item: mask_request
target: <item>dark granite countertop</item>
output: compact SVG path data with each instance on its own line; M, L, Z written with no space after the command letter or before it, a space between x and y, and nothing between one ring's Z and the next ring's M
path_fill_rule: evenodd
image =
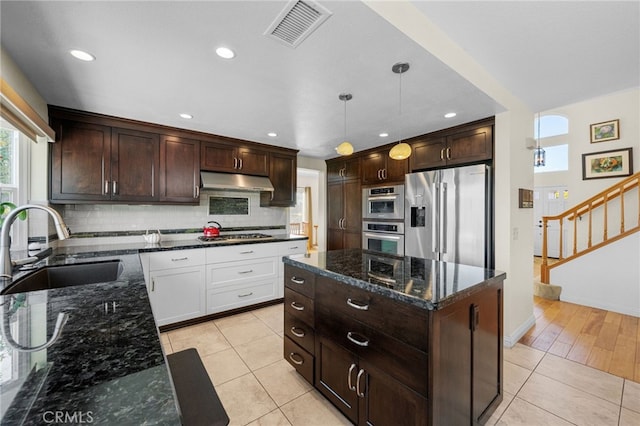
M66 417L66 423L119 424L181 424L171 382L148 297L139 256L139 252L148 252L221 246L305 240L306 236L282 234L263 240L238 240L210 243L197 240L168 241L155 245L140 243L64 247L47 251L47 257L37 262L35 270L14 272L14 280L45 266L91 262L118 259L124 268L116 281L0 296L0 314L8 326L12 339L19 345L31 347L44 343L53 335L58 313L65 312L69 317L58 340L46 349L30 352L13 349L5 335L0 335L0 424L21 425L50 424L56 415ZM22 253L11 253L14 258L22 257Z
M378 254L359 249L349 249L324 252L317 252L305 255L293 255L282 259L284 263L375 293L428 310L440 309L480 289L486 285L506 279L504 272L472 266L412 257L397 257Z

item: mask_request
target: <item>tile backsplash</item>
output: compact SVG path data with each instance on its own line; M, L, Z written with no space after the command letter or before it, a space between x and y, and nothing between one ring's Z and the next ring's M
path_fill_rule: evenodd
M193 228L203 227L208 221L215 220L223 227L276 226L283 226L288 224L289 208L260 207L260 194L256 192L225 191L209 190L202 192L199 206L158 205L83 204L73 205L65 205L61 212L66 223L72 233L126 231L140 231L158 229ZM217 197L248 198L249 204L249 215L226 214L209 215L209 196Z

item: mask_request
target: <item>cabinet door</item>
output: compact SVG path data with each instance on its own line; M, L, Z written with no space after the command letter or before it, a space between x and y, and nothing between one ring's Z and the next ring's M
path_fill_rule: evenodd
M111 199L117 201L157 201L159 197L159 170L160 158L159 135L145 132L113 128L111 143Z
M111 133L111 127L82 123L65 122L54 123L54 127L58 133L59 141L50 145L50 158L51 162L50 175L50 198L52 202L80 200L93 201L102 201L109 200L110 196L111 165L110 161Z
M492 158L493 147L492 126L483 127L455 134L447 137L447 165L462 164L486 160Z
M336 229L327 229L327 251L335 250L339 250L344 248L344 231Z
M204 266L187 268L176 268L150 272L149 295L157 325L160 326L201 316L206 314L205 299L205 273Z
M162 135L160 149L160 201L186 203L195 204L199 202L200 164L200 141Z
M269 177L274 187L274 193L262 192L260 195L260 206L291 207L295 206L296 202L297 168L297 156L277 153L271 153L269 161Z
M484 423L490 414L483 416L488 407L498 405L502 398L502 336L500 331L502 322L502 285L496 285L480 292L475 299L472 307L473 335L473 398L472 405L474 421Z
M386 166L385 152L374 152L362 157L361 161L362 179L362 185L382 183L384 180L383 170Z
M360 248L362 247L362 235L360 231L353 232L347 231L343 231L343 249Z
M395 160L389 157L387 151L386 166L384 175L385 177L385 183L404 183L405 178L405 174L408 173L409 167L409 159L399 160Z
M362 227L362 199L361 186L359 181L355 181L345 181L344 184L343 200L344 206L344 216L343 227L347 230L353 232L360 232Z
M358 370L356 358L349 352L325 338L321 336L316 336L316 359L315 378L316 388L340 410L344 415L356 424L358 417L358 398L355 392L355 387L357 378Z
M359 425L387 425L426 426L428 417L427 408L427 400L403 385L398 381L387 375L370 363L360 359L358 367L366 373L355 378L356 384L356 391L360 390L359 407ZM426 368L423 366L415 368Z
M248 148L238 148L237 153L237 157L239 161L238 166L238 172L249 175L264 176L269 176L269 154L267 151Z
M237 165L236 148L235 146L223 143L207 142L201 142L201 169L208 171L231 172L237 172Z
M344 168L343 177L346 179L359 179L361 171L361 160L358 156L344 161Z
M327 214L328 218L327 223L328 229L333 230L342 230L342 224L344 217L344 185L339 181L338 183L329 183L327 186Z
M327 173L327 179L329 182L336 181L341 181L343 178L344 169L345 165L342 158L338 158L326 161Z
M412 172L430 168L446 166L446 138L442 137L441 138L427 139L412 144L412 154L409 158L409 167Z

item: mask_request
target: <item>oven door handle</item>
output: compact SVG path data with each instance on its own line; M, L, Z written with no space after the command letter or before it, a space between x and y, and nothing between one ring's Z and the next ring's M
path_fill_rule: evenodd
M369 233L364 233L364 236L370 238L385 239L390 240L399 241L401 237L392 235L383 234L375 233L377 234Z
M397 195L393 195L373 196L368 196L368 199L371 201L386 200L394 200L398 198L399 198L400 194L395 194Z
M383 282L391 284L396 284L397 282L397 280L391 278L385 277L369 272L367 273L369 277L380 281Z

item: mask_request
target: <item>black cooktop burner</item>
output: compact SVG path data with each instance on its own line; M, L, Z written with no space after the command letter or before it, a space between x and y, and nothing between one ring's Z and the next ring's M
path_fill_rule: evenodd
M264 239L275 238L272 236L267 234L257 233L252 233L248 234L232 234L220 235L215 237L211 237L199 236L198 239L205 242L219 242L237 240L260 240Z

